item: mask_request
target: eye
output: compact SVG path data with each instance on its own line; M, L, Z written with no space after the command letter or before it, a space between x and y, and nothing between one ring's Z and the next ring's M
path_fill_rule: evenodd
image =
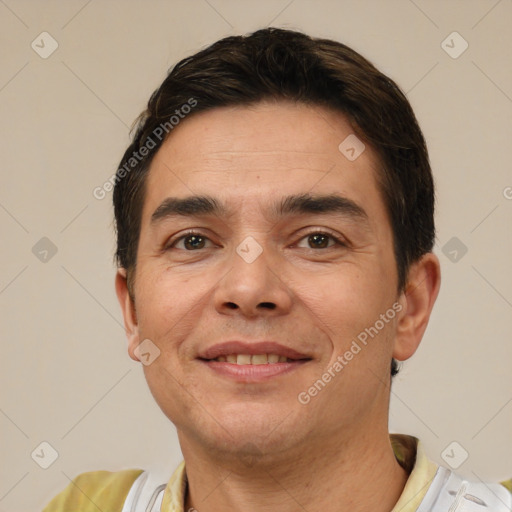
M298 247L309 249L327 249L336 246L346 247L348 245L345 243L332 233L321 231L314 231L302 237L296 245ZM189 251L204 249L207 243L211 242L209 238L197 231L190 230L176 239L166 247L166 250L175 249ZM303 239L311 246L305 247L300 245L300 244ZM330 240L332 243L328 244Z
M305 247L308 249L326 249L337 245L340 246L347 246L341 240L332 234L327 232L318 231L314 231L304 236L299 240L307 240L305 241L313 246L311 247ZM328 245L329 239L333 241L332 245ZM298 248L301 245L297 244Z
M171 249L176 248L182 250L191 251L200 249L204 249L206 241L211 241L206 237L202 233L191 230L178 238L168 245L166 249ZM183 245L180 247L177 246L183 242Z

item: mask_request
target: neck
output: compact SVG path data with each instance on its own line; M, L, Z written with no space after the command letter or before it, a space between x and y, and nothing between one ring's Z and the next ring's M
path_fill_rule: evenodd
M327 512L345 510L353 512L390 512L399 498L409 476L395 459L387 429L370 438L363 436L351 437L349 442L338 439L315 446L311 445L292 454L281 454L277 457L255 457L248 454L244 457L226 458L221 462L213 458L208 450L198 450L197 446L191 447L184 439L180 439L186 463L186 472L188 480L188 490L185 503L185 511L195 509L200 512L213 512L229 510L236 512L257 512L276 507L282 512L295 511L299 508Z

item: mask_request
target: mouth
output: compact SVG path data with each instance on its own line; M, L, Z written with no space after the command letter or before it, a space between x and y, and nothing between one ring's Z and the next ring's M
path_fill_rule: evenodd
M252 365L273 364L289 362L293 362L294 360L278 354L228 354L219 356L216 358L207 360L205 361L226 362L238 365Z
M200 354L197 358L217 374L242 382L254 382L285 374L297 369L312 359L312 357L285 346L272 342L265 342L249 343L237 341L233 341L212 346Z

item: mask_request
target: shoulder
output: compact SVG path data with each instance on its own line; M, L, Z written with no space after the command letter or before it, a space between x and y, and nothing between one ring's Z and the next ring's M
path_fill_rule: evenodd
M419 439L411 436L395 434L390 434L391 442L397 460L410 475L402 494L393 511L426 512L456 510L460 511L473 510L475 506L481 506L496 512L512 512L512 479L499 483L485 483L481 481L472 481L434 462L427 457L424 447Z
M512 494L512 478L508 480L500 482L502 486L503 486L509 490Z
M512 512L512 495L504 483L489 483L473 480L468 480L444 467L440 466L417 512L427 512L455 510L468 511L476 509L474 504L487 508L495 512Z
M117 472L101 471L96 471L81 473L69 483L67 487L52 499L42 512L68 512L72 510L80 510L80 512L96 512L100 510L107 512L121 511L128 492L136 479L144 471L140 469L131 469Z

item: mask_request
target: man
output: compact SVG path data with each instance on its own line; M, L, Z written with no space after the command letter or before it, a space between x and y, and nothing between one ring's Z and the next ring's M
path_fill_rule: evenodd
M313 39L301 33L271 28L243 37L229 37L178 63L151 98L117 172L114 199L118 239L116 289L124 316L130 357L142 362L148 385L159 406L176 427L185 462L174 473L154 482L141 471L83 473L46 507L46 511L82 510L240 511L281 510L377 512L511 510L511 496L503 485L469 483L427 459L417 438L388 434L388 414L391 380L400 362L414 355L426 328L440 285L440 263L432 251L434 240L434 186L424 139L408 102L395 84L354 51L335 41Z

